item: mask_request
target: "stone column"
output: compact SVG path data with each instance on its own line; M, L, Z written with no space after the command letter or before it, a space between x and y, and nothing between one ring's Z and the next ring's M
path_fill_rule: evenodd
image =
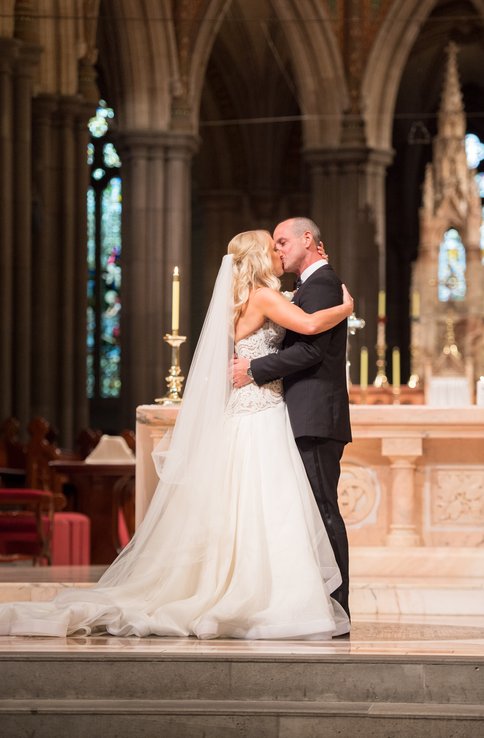
M136 406L152 401L164 391L162 356L162 336L170 329L163 315L164 296L162 291L168 288L169 279L165 273L164 250L165 138L162 132L124 132L118 136L117 144L123 166L123 228L122 263L123 267L121 329L122 423L128 427L134 427Z
M202 319L209 304L221 260L226 253L229 241L238 232L244 230L242 193L238 191L216 190L206 190L200 192L200 200L203 210L203 239L200 244L200 253L193 253L193 265L194 271L192 284L197 296L196 304L200 310ZM195 311L191 311L193 316Z
M87 118L92 109L77 96L42 95L35 99L33 109L35 154L33 171L34 203L32 264L34 276L32 284L32 414L42 414L60 430L63 445L71 446L80 430L88 425L88 406L86 394L86 195L88 184L88 170L86 158L86 147L88 139Z
M64 97L59 100L58 126L58 143L61 149L59 160L59 223L58 262L60 275L59 292L59 325L60 349L59 353L60 379L58 389L58 417L64 443L72 445L73 423L74 359L75 299L75 250L77 245L75 236L76 226L76 155L75 122L79 102L76 98Z
M166 157L166 175L163 254L163 258L165 277L163 295L163 324L171 328L171 276L175 265L179 266L181 277L180 333L191 338L190 311L191 263L191 170L192 158L198 147L198 138L191 134L173 131L165 135ZM167 348L164 353L164 366L168 367L169 353Z
M333 266L357 299L356 308L357 315L365 319L366 327L353 338L353 349L356 355L360 344L368 347L370 354L370 366L375 365L377 302L378 289L385 289L385 174L392 157L391 152L368 149L364 146L348 145L338 149L307 149L305 154L311 176L311 216L319 226ZM358 379L358 363L353 361L354 381Z
M34 200L33 225L33 254L32 261L35 278L32 284L32 303L33 307L32 324L32 353L34 360L32 364L32 415L42 415L51 422L57 420L54 416L57 404L58 372L57 352L58 348L58 318L57 289L58 279L57 274L58 264L54 223L57 219L54 214L56 183L55 173L53 169L56 156L55 138L53 124L57 109L57 97L53 95L39 95L33 103L33 176Z
M27 422L30 413L31 373L31 337L32 333L31 316L32 306L31 295L32 267L31 257L32 251L32 190L31 161L32 157L31 140L33 74L40 55L40 48L33 44L26 43L20 45L15 67L13 114L14 125L13 136L13 153L15 164L13 183L14 252L13 269L13 309L15 320L15 328L13 344L13 412L23 423Z
M133 428L136 407L164 394L166 390L165 377L169 366L170 354L162 336L171 330L171 296L173 267L178 265L181 275L181 301L180 332L190 336L189 314L191 267L190 253L191 179L191 160L199 139L187 133L142 131L124 131L118 135L118 145L123 165L123 266L121 338L122 344L122 423Z
M13 297L12 281L14 252L13 231L13 200L12 196L13 184L13 67L18 48L18 42L8 38L0 38L0 110L2 111L0 119L0 321L0 395L0 417L4 418L12 414L12 401L11 390L13 375L12 352Z
M389 532L385 540L388 546L419 546L421 541L418 520L419 511L416 498L415 483L415 477L416 459L422 455L422 438L403 438L382 438L382 454L390 459L391 467L391 505Z
M87 162L87 147L90 137L87 125L89 119L95 112L97 101L80 105L75 119L74 128L76 145L75 150L75 183L74 200L75 206L74 245L74 280L73 351L74 358L73 375L73 425L76 435L89 424L89 406L87 396L87 327L86 323L87 315L87 192L90 181L90 174Z

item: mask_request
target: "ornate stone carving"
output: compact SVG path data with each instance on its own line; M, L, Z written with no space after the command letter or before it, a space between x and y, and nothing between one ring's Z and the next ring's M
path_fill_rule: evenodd
M468 528L472 529L481 528L484 524L484 467L467 468L463 467L441 467L430 469L430 483L427 491L428 497L427 502L429 510L429 527L440 529Z
M484 347L482 337L484 321L482 317L484 284L480 253L481 201L473 170L469 169L465 148L466 118L459 80L457 60L458 49L455 43L449 43L438 121L438 132L433 142L433 161L426 167L420 216L420 235L419 256L414 269L413 289L421 294L421 315L412 323L412 373L422 377L425 373L424 367L433 365L433 373L440 373L436 362L444 347L447 312L451 304L457 342L463 350L472 372L477 376L482 372L481 364ZM445 233L450 229L457 229L466 253L466 293L464 298L452 303L438 301L438 263L440 247Z
M358 528L375 522L381 496L380 487L375 473L370 468L348 463L344 463L341 469L341 475L338 488L338 495L341 512L348 527Z

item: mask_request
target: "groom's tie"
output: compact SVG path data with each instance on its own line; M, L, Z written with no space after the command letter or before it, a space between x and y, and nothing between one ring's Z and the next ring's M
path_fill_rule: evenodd
M295 289L296 291L300 288L303 283L300 277L298 277L295 283Z

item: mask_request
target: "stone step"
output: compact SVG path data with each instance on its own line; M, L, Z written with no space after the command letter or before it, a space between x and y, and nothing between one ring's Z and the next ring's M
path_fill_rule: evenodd
M151 738L156 735L165 738L277 738L316 738L323 735L345 738L407 738L412 734L422 738L476 738L483 734L484 709L482 705L332 702L267 701L167 700L74 700L16 701L0 700L0 717L3 738L50 738L54 736L118 738Z
M75 653L55 653L27 651L0 654L0 672L2 676L1 699L6 700L192 700L257 701L286 700L306 702L325 702L448 704L465 705L484 704L484 653L478 656L403 655L369 654L348 653L324 654L313 653L299 654L273 654L227 653L223 654L125 653L128 645L120 653L83 653L81 644Z
M288 642L283 652L274 650L276 642L256 643L231 641L200 643L192 639L150 639L146 644L138 639L89 638L48 639L5 639L0 657L1 690L0 709L0 732L3 738L61 738L94 738L152 738L318 738L322 735L352 738L408 738L409 734L424 738L476 738L484 733L484 651L478 648L480 630L469 628L468 640L463 642L476 650L469 654L450 650L445 655L403 652L398 654L385 652L391 642L380 641L378 653L362 652L364 641L307 642Z

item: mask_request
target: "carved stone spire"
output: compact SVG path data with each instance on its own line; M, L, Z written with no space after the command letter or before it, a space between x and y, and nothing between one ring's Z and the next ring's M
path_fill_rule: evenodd
M443 206L446 199L452 202L452 208L454 212L454 227L462 224L468 209L468 201L469 193L475 185L473 181L473 177L468 168L465 146L466 120L458 73L457 60L458 49L455 43L449 42L447 49L447 57L441 101L438 117L438 132L433 145L433 180L436 206Z
M427 163L425 170L425 175L423 187L423 210L433 215L435 202L434 193L434 187L432 165L431 163Z
M458 46L453 42L449 42L447 49L447 61L440 107L438 119L438 136L444 138L456 138L463 139L466 131L466 121L458 73L457 60Z
M419 255L414 268L413 287L421 296L420 324L412 327L412 346L421 349L420 366L412 367L412 373L423 376L425 362L432 364L434 373L459 375L463 373L464 366L457 347L454 332L454 322L459 341L467 358L472 357L475 373L481 373L483 342L478 345L473 337L476 324L483 335L484 319L475 317L482 315L483 276L480 253L481 202L473 170L469 169L466 153L466 118L457 65L457 47L453 42L447 45L441 101L438 116L438 131L433 141L433 160L427 164L423 186L423 202L420 211L420 236ZM441 246L449 229L456 230L466 252L466 298L458 301L453 295L454 313L447 314L448 302L439 301L439 291L429 285L439 285L438 263Z

